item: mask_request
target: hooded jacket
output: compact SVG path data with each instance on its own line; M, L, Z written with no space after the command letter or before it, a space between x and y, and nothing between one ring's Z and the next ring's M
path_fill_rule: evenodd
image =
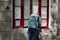
M31 28L38 29L38 24L42 23L41 22L40 16L36 14L32 14L30 18L29 19L28 28Z

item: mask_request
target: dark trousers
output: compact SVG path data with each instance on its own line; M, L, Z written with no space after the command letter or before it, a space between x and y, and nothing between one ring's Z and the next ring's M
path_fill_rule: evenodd
M28 40L32 40L32 38L33 34L36 38L36 40L39 40L39 31L38 30L33 28L29 28L28 31Z

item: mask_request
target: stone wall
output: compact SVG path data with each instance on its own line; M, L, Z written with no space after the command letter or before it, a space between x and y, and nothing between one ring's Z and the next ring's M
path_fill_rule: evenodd
M12 2L9 0L0 0L0 40L11 40L11 36L12 24L12 4L11 6ZM8 8L7 9L7 7L8 7Z
M18 31L18 29L13 29L13 23L12 22L13 22L13 12L12 9L13 9L12 6L13 5L12 2L13 2L13 0L0 0L0 40L27 40L26 34L27 35L27 31L26 32L24 32L25 29L24 30L21 29L21 31L23 31L23 32L19 32L20 30ZM25 33L25 34L24 33Z
M13 22L13 13L12 13L12 0L0 0L0 40L27 40L27 31L26 32L24 32L26 29L22 30L22 29L19 29L19 32L18 29L14 29L12 28L13 27L13 23L12 22ZM60 31L60 4L58 5L58 4L56 4L55 2L53 3L53 1L52 1L52 6L59 6L59 10L58 13L54 12L58 10L55 10L55 8L54 9L52 8L52 10L55 10L55 11L52 12L52 16L53 14L56 14L56 15L54 15L55 17L54 18L59 20L57 20L58 26L57 27L58 29L57 29L57 35L58 35L58 37L57 40L59 40L60 39L60 32L59 31ZM60 0L58 2L60 3ZM22 33L21 31L23 31ZM59 16L59 18L58 17ZM56 4L56 5L55 4ZM54 20L54 19L53 20ZM20 30L21 30L21 31Z

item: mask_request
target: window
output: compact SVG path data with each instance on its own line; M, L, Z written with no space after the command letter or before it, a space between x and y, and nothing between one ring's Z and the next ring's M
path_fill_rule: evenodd
M28 26L28 22L29 18L32 13L39 13L40 17L41 15L41 21L42 19L40 27L43 28L48 28L48 25L49 21L48 23L49 19L49 0L15 0L14 3L14 28L20 28L18 27L27 28ZM44 24L44 25L43 26L43 24Z
M41 0L41 14L40 14L42 22L41 20L41 27L44 28L48 28L49 21L48 23L49 19L49 0Z
M14 28L16 28L14 27L18 28L22 25L20 25L21 21L21 0L14 0L13 4L14 2L13 7L14 8L13 11L14 13L13 14L14 18L13 16L14 20L13 18L14 26L13 24Z

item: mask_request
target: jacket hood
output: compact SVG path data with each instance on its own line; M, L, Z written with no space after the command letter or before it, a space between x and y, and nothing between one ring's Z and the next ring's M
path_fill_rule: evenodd
M38 14L34 14L34 13L30 16L40 16Z

